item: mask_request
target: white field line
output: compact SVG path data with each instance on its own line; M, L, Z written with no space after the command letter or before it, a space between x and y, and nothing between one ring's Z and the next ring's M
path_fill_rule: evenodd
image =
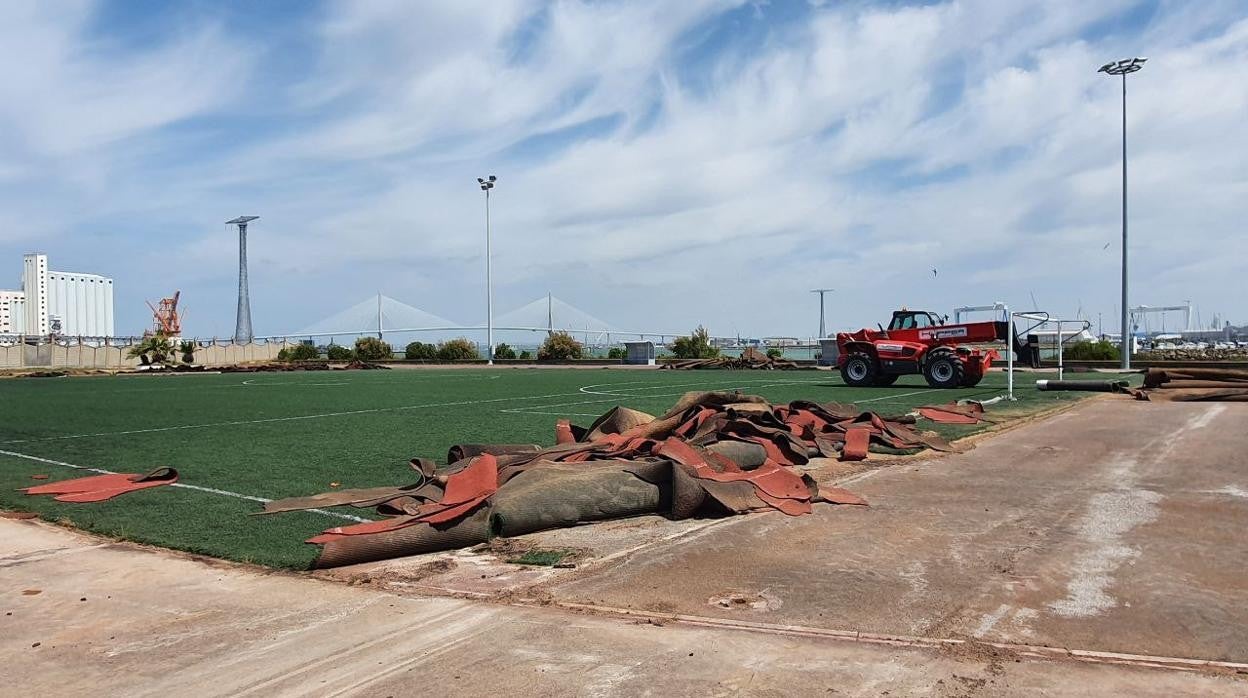
M876 398L855 401L851 404L858 404L882 401L888 401L897 398L912 396L927 393L931 391L930 389L916 391L898 394L892 394Z
M101 474L117 474L115 471L73 464L66 462L34 456L6 450L0 450L1 455L43 463L61 466L83 471ZM187 484L178 482L170 484L169 486L262 503L267 503L274 500L213 488ZM320 509L308 509L307 511L331 517L362 523L369 522L369 519L354 516Z
M508 414L535 415L544 415L562 417L588 417L597 418L602 415L598 413L555 412L535 411L530 411L523 408L500 410L500 412Z
M474 376L439 376L434 372L419 372L423 375L416 376L414 372L403 371L404 378L396 380L391 376L381 376L379 372L370 372L370 376L377 377L365 379L361 374L352 377L371 384L406 384L413 379L423 381L429 378L437 378L443 381L470 381L497 380L500 375ZM110 389L100 386L92 386L92 396L186 390L186 386L172 385L163 386L129 387ZM226 375L216 371L209 371L202 373L173 373L155 377L127 377L126 382L138 383L152 381L157 383L161 379L188 379L196 377L219 377ZM319 371L309 373L293 373L277 374L291 377L289 382L277 383L251 384L272 387L292 386L297 387L302 386L297 377L309 377L321 378ZM244 383L219 383L221 384L198 385L195 389L204 390L229 389L239 387ZM239 375L255 375L253 374L235 374Z
M351 384L350 380L343 379L327 382L300 382L296 381L274 382L255 382L261 379L255 378L245 380L241 383L213 386L219 388L248 387L303 387L334 386ZM449 382L496 380L501 376L496 374L487 376L470 376L438 377ZM388 380L377 380L369 381L368 385L393 384L407 381Z
M7 440L0 443L4 445L89 438L167 432L181 430L308 420L344 416L444 407L480 405L517 400L531 400L564 397L572 397L587 394L579 391L575 393L566 393L524 396L510 396L497 398L374 408L305 415L246 420L240 420L117 431L77 434L38 438ZM681 387L705 385L706 384L681 384L653 387ZM596 386L585 386L591 388Z
M180 430L308 420L334 417L442 407L465 406L520 400L577 396L582 393L563 393L555 394L524 396L514 396L477 400L459 401L364 409L305 415L246 420L240 420L139 429L110 432L102 432L5 441L0 443L7 444L27 443L73 439L153 433Z
M302 383L298 382L286 383L255 383L255 379L248 379L239 384L227 386L228 387L307 387L330 386L338 386L349 385L350 381L324 382L318 382Z

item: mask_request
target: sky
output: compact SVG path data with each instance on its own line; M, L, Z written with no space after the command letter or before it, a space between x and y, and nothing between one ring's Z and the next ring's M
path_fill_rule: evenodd
M1147 55L1146 68L1128 78L1131 305L1195 304L1205 325L1217 314L1239 325L1248 320L1248 4L1241 0L1153 1L744 2L733 0L594 2L339 0L328 2L11 0L0 4L0 41L10 59L0 64L0 287L17 287L23 252L45 252L52 268L113 276L118 334L138 333L151 323L146 304L181 288L187 335L228 336L234 332L238 235L222 222L239 215L260 215L248 233L252 314L257 336L297 331L379 292L461 324L482 323L485 313L485 202L475 178L498 175L491 202L496 313L520 307L548 292L622 329L673 332L704 324L715 334L812 336L819 326L817 288L826 286L829 329L873 326L901 306L939 311L997 301L1116 327L1121 252L1121 81L1095 71L1108 60Z

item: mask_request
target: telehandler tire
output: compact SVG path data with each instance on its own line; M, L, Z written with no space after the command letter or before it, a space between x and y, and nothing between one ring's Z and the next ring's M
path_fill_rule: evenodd
M871 356L861 353L850 354L840 370L843 381L849 386L858 387L870 387L876 385L877 376L879 372L877 364Z
M923 369L923 374L928 385L935 388L957 388L963 386L965 377L965 367L954 351L946 349L934 349L928 352Z

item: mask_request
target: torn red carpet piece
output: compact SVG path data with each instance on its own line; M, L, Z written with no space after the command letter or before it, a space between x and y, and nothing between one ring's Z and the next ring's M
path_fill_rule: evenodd
M872 433L870 428L864 427L854 427L847 430L842 455L843 459L849 461L856 461L865 459L867 456L870 440Z
M171 484L179 479L177 471L171 468L161 467L145 474L130 474L122 473L91 476L67 480L22 489L28 495L39 495L52 494L57 502L83 503L103 501L133 491Z

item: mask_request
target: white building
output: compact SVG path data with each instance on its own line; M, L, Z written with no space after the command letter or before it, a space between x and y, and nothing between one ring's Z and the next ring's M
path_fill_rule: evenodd
M24 295L23 291L0 290L0 334L20 334L25 326Z
M22 291L25 295L25 317L21 333L33 335L47 335L49 331L49 318L47 308L48 293L47 284L48 277L47 266L47 256L38 254L26 254L23 259Z
M18 291L0 291L0 332L43 336L51 333L63 336L114 337L113 295L113 280L99 275L74 272L61 272L48 269L48 256L41 254L26 254L23 261L22 289Z

